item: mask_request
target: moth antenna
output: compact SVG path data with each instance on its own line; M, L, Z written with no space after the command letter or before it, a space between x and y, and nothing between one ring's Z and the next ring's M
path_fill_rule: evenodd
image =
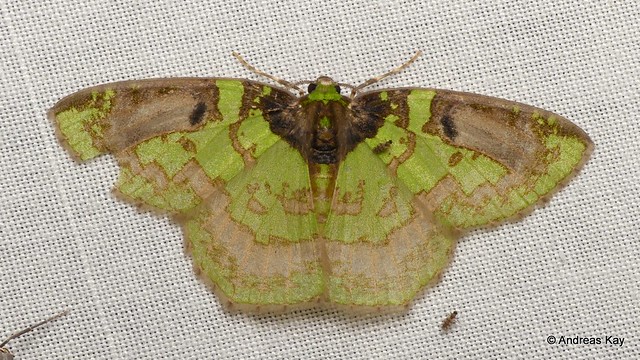
M299 81L298 81L294 83L293 84L297 86L305 84L309 84L315 82L311 80L301 80Z
M372 78L359 85L355 87L352 87L352 91L350 96L352 99L359 90L382 80L388 77L398 73L402 71L413 63L418 57L422 55L422 51L418 50L413 57L412 57L407 61L403 64L382 75Z
M344 87L352 89L352 93L356 87L353 86L353 85L345 83L337 83L335 84L341 87Z
M22 330L15 333L8 337L5 341L0 344L0 349L2 348L12 340L32 331L37 328L43 325L60 317L67 315L69 312L69 310L65 310L61 312L42 321L34 325L32 325Z
M288 88L297 90L301 96L304 95L304 91L295 84L290 82L283 79L278 78L272 75L258 69L250 64L238 53L234 51L232 54L242 65L250 71L258 75L268 78L285 87Z

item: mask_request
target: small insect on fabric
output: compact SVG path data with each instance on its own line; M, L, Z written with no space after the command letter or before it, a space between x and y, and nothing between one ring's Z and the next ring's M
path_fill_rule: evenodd
M15 333L10 336L0 344L0 360L13 360L14 356L5 346L12 340L17 338L29 332L30 332L43 325L60 317L64 316L68 314L68 310L59 313L34 325L28 327Z
M448 332L452 325L456 322L456 318L458 314L458 312L457 311L453 311L448 315L442 323L441 326L442 331L447 332Z
M113 153L121 168L115 192L130 201L168 214L182 226L196 272L212 286L225 303L247 310L280 310L323 303L370 310L405 307L423 287L434 283L450 260L461 232L516 217L529 211L569 180L586 161L594 146L585 132L559 115L519 103L473 94L426 88L410 88L362 91L365 87L402 70L418 57L419 53L402 66L354 87L322 76L313 81L290 83L259 71L234 54L250 70L274 80L279 86L241 79L215 78L174 78L126 81L86 88L61 100L49 112L62 142L74 157L84 161L105 153ZM307 94L298 86L309 82ZM340 88L351 88L349 97Z

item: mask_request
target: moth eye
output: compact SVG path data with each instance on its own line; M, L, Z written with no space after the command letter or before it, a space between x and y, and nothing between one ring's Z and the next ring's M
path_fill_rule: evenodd
M336 85L335 84L335 89L338 94L339 92L340 94L341 90L340 86Z
M308 86L308 93L310 93L314 91L316 89L317 85L318 84L312 83L311 82Z

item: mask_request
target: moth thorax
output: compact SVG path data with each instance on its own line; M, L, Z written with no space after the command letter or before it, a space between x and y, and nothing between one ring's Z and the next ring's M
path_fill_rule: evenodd
M336 141L336 134L331 120L326 117L322 117L316 124L311 145L311 161L320 164L331 164L337 162L337 149L338 145Z

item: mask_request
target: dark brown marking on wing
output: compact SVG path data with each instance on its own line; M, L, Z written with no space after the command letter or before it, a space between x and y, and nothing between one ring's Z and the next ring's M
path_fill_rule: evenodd
M375 136L378 130L384 123L384 118L389 114L387 105L380 100L376 101L357 101L361 99L356 99L357 103L352 106L353 109L354 119L351 142L355 145L366 138L371 138Z
M372 150L375 154L380 154L385 152L389 149L393 142L392 140L388 140L385 142L379 143L379 144L375 146Z
M464 157L462 153L459 150L451 155L448 161L448 165L451 167L453 167L457 165ZM477 153L474 152L473 156L475 156Z
M449 139L453 140L458 134L454 123L450 115L445 113L441 118L440 121L442 125L444 133Z
M395 114L398 118L395 122L396 126L406 129L409 125L409 119L410 121L409 112L409 107L407 102L407 98L409 94L409 90L400 90L396 92L390 92L389 97L390 101L397 106L395 109L392 109L394 116Z
M353 149L362 141L367 138L373 138L388 119L393 119L396 126L403 128L408 127L408 107L406 99L409 90L399 90L395 91L387 91L388 95L384 100L380 97L381 91L370 92L362 94L356 97L351 105L353 121L354 126L351 132L349 151ZM379 151L380 153L386 151L392 145L389 140L387 143L380 144L374 148L374 152Z
M355 98L351 106L353 110L354 116L357 120L370 124L371 128L368 134L374 134L367 137L373 137L377 131L384 123L389 115L396 116L395 125L405 129L408 125L408 107L406 99L409 92L408 90L385 90L388 94L385 100L381 99L380 95L381 91L368 92L360 95Z
M185 150L186 151L194 154L197 152L197 148L194 142L185 137L181 137L178 141L178 142Z
M243 121L249 116L251 111L256 109L261 110L260 103L256 102L256 98L259 97L261 90L264 85L259 83L255 83L248 81L242 81L243 89L242 103L240 107L239 114L239 122Z
M407 131L406 135L406 140L400 138L401 142L407 147L405 151L397 157L392 158L391 162L389 164L389 169L393 174L397 174L397 170L400 164L404 163L407 160L414 154L416 145L416 134L412 132Z
M269 122L270 129L274 134L278 135L286 141L293 147L299 150L305 159L308 159L308 151L311 141L311 127L310 120L300 116L299 111L299 99L287 92L279 90L275 91L272 90L270 94L261 96L259 104L252 104L253 107L261 110L265 120Z
M206 104L202 101L201 101L197 103L189 117L189 121L191 125L196 125L200 123L204 118L205 113L207 108Z
M60 101L53 110L73 108L81 109L87 106L101 108L104 101L104 96L95 97L95 94L102 94L108 91L113 91L115 95L109 99L110 103L109 110L99 121L99 125L104 131L103 142L97 143L96 146L107 151L116 153L147 139L176 131L189 131L196 130L204 121L194 125L188 120L200 102L206 104L206 108L202 115L203 119L210 118L218 120L222 118L215 105L218 101L218 90L215 84L215 79L181 78L156 79L128 81L97 86L83 90Z
M386 122L392 122L398 128L406 129L409 124L409 109L407 100L410 90L406 89L389 89L380 91L366 93L356 97L352 106L357 117L368 118L372 121L375 121L376 126L382 126ZM408 146L406 151L396 157L392 157L389 168L393 174L399 165L412 156L415 148L415 134L405 130L406 137L400 138L400 144ZM392 144L386 145L383 143L375 147L373 152L380 151L385 151L389 149ZM382 97L380 96L382 92L386 92L386 96Z
M425 124L423 131L440 137L449 144L469 149L487 156L514 170L534 166L537 162L536 156L545 151L539 137L534 130L537 125L531 118L534 109L528 106L522 109L530 111L513 112L513 107L516 103L474 94L460 93L445 91L438 91L432 102L431 108L432 120Z
M216 121L222 121L222 115L218 108L219 92L219 88L216 86L210 86L206 88L206 91L199 93L191 93L202 102L208 104L206 112L208 112L208 116L205 114L204 118L214 119Z

